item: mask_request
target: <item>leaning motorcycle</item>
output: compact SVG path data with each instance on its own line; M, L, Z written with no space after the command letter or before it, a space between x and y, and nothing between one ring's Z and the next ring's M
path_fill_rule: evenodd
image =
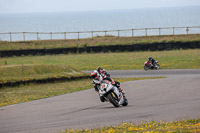
M106 80L102 81L102 82L100 86L100 90L99 91L101 96L103 96L105 100L105 101L109 102L108 101L112 104L113 104L114 107L119 107L120 105L125 106L129 105L128 104L128 101L126 97L124 96L123 96L122 92L119 91L117 87L112 84L112 83L107 80Z
M152 69L150 70L156 69L156 70L160 69L160 65L159 64L158 65L159 61L155 61L155 64L153 66L152 62L146 61L145 60L144 66L144 70L147 70Z

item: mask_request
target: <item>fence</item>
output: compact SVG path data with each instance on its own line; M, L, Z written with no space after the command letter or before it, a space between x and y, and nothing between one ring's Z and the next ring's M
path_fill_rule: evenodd
M146 36L159 35L157 36L166 35L171 35L190 34L195 34L200 33L200 26L193 26L191 27L172 27L152 28L146 28L132 29L118 30L114 30L96 31L92 31L72 32L16 32L0 33L0 41L10 41L10 42L14 41L18 41L41 40L48 40L65 39L63 40L72 39L78 39L89 38L93 39L94 37L101 36L107 36L126 37L142 36Z

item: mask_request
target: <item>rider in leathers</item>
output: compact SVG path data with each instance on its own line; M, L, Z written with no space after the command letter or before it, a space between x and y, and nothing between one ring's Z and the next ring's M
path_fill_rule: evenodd
M148 57L148 61L151 62L153 67L154 67L156 62L152 57Z
M91 75L93 79L92 83L94 87L96 92L99 94L100 98L100 99L103 103L105 101L104 97L100 95L99 90L99 86L100 88L101 81L106 80L110 81L112 84L118 88L121 93L122 91L123 96L125 97L123 90L120 86L120 83L116 81L114 81L111 77L110 79L110 75L105 71L107 70L105 70L100 67L98 67L98 69L93 71L91 74Z

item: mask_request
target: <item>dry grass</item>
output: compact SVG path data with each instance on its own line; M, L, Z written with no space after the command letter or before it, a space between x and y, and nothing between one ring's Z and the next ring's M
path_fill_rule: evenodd
M155 36L131 37L124 37L106 36L99 36L92 39L90 38L86 39L82 39L76 40L78 39L57 40L30 41L6 42L0 42L0 50L10 50L29 49L45 49L58 48L77 47L93 46L110 45L124 45L131 44L146 43L165 42L175 42L179 41L183 42L188 41L200 41L200 34L192 34L188 35L167 35L159 36Z
M138 125L131 123L124 123L122 124L117 126L105 127L94 129L87 129L81 130L65 129L67 130L61 133L199 133L200 131L200 119L193 119L191 120L186 120L171 122L166 122L158 121L160 122L153 121L149 121L144 123L142 122Z
M86 74L78 70L73 68L66 65L40 65L28 64L23 65L23 64L21 65L10 65L0 66L0 84L1 82L16 81L27 81L33 79L41 79L59 77L63 77L78 76L82 76L86 75Z

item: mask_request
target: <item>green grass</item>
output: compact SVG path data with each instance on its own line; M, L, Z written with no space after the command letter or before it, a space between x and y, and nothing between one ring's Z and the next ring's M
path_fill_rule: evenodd
M57 76L62 75L68 73L68 74L72 73L76 75L81 70L93 70L100 66L107 70L128 69L143 69L144 62L149 55L160 61L161 69L200 69L200 49L193 50L180 50L166 51L144 52L132 52L114 53L82 54L55 55L37 56L30 56L14 57L0 58L0 80L17 80L29 78L33 77L37 79L56 75ZM91 80L85 81L77 81L61 83L49 84L34 85L34 84L17 87L6 87L0 89L0 106L23 102L52 96L64 94L75 90L81 90L87 88L91 88ZM80 70L71 69L73 68L77 68ZM88 85L84 85L87 81Z
M30 49L47 49L58 48L77 47L93 46L112 45L121 45L147 43L167 42L177 42L196 41L200 41L200 34L192 34L188 35L168 35L158 36L130 37L116 37L112 36L96 37L92 40L91 38L87 39L82 39L76 40L78 39L59 40L54 40L34 41L26 41L10 42L0 41L0 50L11 50Z
M200 119L192 119L190 120L186 120L170 122L166 122L158 121L160 122L152 121L148 121L144 123L142 121L141 124L126 123L122 123L121 125L106 127L91 129L75 130L71 129L67 129L61 133L199 133L200 131Z
M152 56L155 60L159 60L159 63L161 67L161 69L199 69L200 67L200 49L195 49L193 50L181 50L165 51L161 51L149 52L151 51L143 52L131 52L113 53L109 53L79 54L56 55L36 56L11 57L1 58L0 59L0 70L3 67L11 65L20 65L24 64L31 65L50 65L54 64L61 65L65 65L82 70L93 70L100 66L108 70L113 70L134 69L143 69L144 63L146 59L147 61L148 56Z
M63 77L78 76L82 76L86 75L86 74L76 69L70 67L66 65L37 65L39 64L33 65L25 65L21 64L23 65L9 65L1 66L0 69L0 82L16 81L23 80L39 79L43 79L55 77Z
M3 106L20 103L38 99L40 99L54 96L61 95L77 91L93 88L92 84L91 83L91 79L85 79L83 80L69 81L60 83L56 83L38 84L22 85L19 87L8 87L0 88L0 107ZM135 78L116 78L114 79L120 82L131 81L137 80L152 79L164 78L162 77L144 77L140 78L139 77Z

